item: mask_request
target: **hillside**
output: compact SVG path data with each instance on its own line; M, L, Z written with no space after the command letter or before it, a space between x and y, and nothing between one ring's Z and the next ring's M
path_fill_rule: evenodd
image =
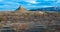
M28 11L55 11L60 12L60 7L44 7L46 8L41 8L31 9Z
M6 29L6 27L11 28L13 30L21 32L22 31L22 32L24 31L27 32L28 30L30 32L36 31L39 32L39 31L43 31L43 32L46 31L47 32L47 31L52 31L52 30L55 31L56 30L56 31L60 31L60 30L56 30L56 29L60 29L60 13L59 12L58 13L49 13L49 12L44 12L44 11L29 11L23 8L23 7L20 7L15 11L14 12L6 13L6 12L0 12L0 27L3 30ZM54 28L55 30L53 30ZM56 26L58 26L56 27ZM50 29L50 28L52 28ZM54 26L54 27L53 27ZM57 27L58 27L58 28Z

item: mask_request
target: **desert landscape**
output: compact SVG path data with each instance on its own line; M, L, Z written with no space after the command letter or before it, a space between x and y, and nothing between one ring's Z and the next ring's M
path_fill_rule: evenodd
M25 9L21 6L19 8L14 11L10 11L0 12L0 32L60 32L60 12L51 13L43 11L29 11Z

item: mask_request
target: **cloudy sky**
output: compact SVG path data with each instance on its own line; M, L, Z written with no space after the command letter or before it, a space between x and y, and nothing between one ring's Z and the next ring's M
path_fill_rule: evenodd
M0 10L16 10L21 4L24 8L29 9L36 8L49 7L59 6L60 4L60 0L0 0Z

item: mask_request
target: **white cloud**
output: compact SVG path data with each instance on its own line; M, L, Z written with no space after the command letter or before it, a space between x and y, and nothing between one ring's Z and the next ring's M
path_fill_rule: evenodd
M0 8L16 8L18 6L7 5L2 5L4 6L0 5Z
M55 0L43 0L46 1L57 1Z
M33 4L27 4L29 6Z
M1 6L0 4L1 7L0 8L8 8L9 6L10 5L5 5Z
M17 4L18 5L20 3L10 2L6 2L6 4Z
M1 3L3 0L0 0Z
M56 3L60 3L60 0L57 0Z
M46 5L42 6L27 6L25 7L29 7L32 8L30 7L35 8L43 8L48 7L52 7L54 6L49 6Z
M44 8L45 7L52 7L54 6L49 6L45 5L47 6L40 6Z
M24 0L22 1L28 2L33 4L40 3L35 0Z

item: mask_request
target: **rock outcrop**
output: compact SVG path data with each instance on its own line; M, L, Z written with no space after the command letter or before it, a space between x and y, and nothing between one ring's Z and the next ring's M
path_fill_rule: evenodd
M18 6L20 7L16 9L15 13L22 13L29 12L21 6Z

